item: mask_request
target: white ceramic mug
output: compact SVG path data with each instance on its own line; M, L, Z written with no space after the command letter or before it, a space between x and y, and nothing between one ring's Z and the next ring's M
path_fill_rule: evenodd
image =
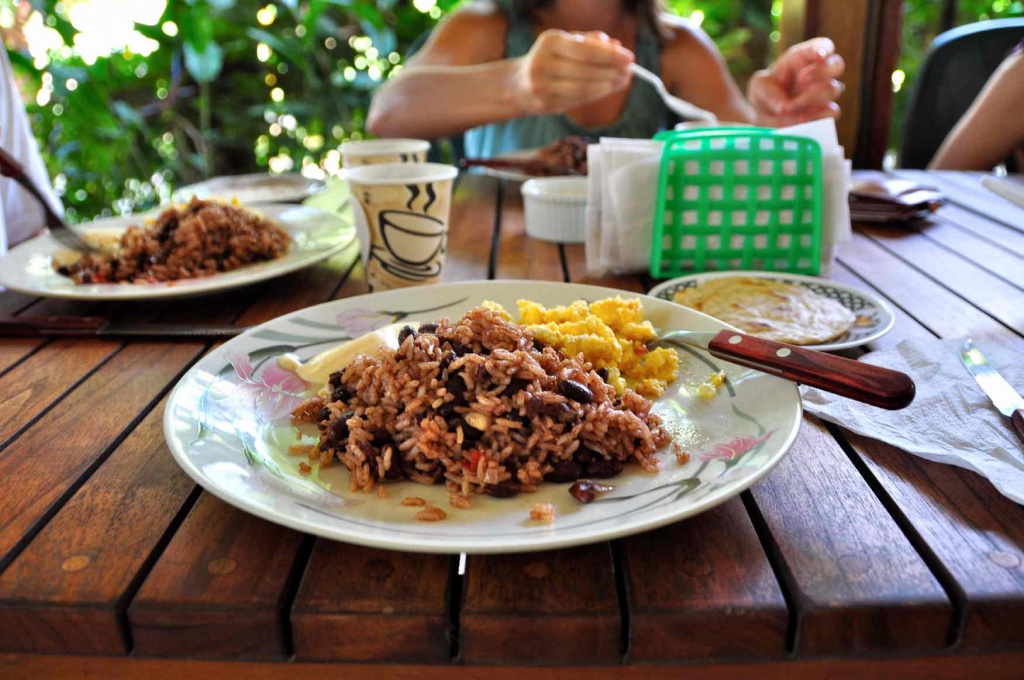
M347 169L366 165L390 163L424 163L431 144L427 140L411 139L396 139L357 140L345 142L338 147L342 162L342 166Z

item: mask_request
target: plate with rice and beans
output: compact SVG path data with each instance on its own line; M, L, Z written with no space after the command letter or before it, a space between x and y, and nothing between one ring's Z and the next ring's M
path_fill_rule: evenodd
M800 425L801 407L795 384L716 359L697 349L655 344L658 329L716 330L727 327L722 322L668 301L593 286L525 281L489 281L418 287L348 298L301 310L252 329L215 349L187 373L171 393L164 415L165 437L178 464L205 489L239 508L291 528L334 539L388 549L445 553L496 553L549 549L603 540L647 530L698 513L740 493L768 472L789 449Z
M312 207L286 204L265 204L251 209L239 203L193 198L188 203L177 204L146 214L105 219L74 227L77 232L100 251L83 254L68 250L48 233L16 246L0 262L0 286L36 296L88 300L140 300L208 294L261 281L307 267L333 255L352 243L357 235L350 219Z

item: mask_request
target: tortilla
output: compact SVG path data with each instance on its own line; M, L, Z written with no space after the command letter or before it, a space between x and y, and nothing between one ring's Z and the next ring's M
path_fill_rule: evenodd
M678 292L674 296L675 302L710 315L753 335L780 342L798 345L823 344L844 334L853 326L857 316L833 299L814 293L805 287L764 278L735 276L711 279L695 287Z

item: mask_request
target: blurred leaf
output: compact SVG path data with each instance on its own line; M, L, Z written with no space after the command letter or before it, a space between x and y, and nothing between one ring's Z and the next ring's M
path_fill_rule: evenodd
M187 70L197 82L202 83L212 82L220 74L223 63L223 52L219 44L210 41L202 51L198 51L190 42L185 42L184 49L185 65Z

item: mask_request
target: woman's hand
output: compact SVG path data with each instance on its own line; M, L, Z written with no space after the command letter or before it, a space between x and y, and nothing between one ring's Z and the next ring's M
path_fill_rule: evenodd
M816 38L790 47L771 68L755 73L748 84L748 98L754 107L757 115L757 124L770 127L780 127L828 117L837 118L841 110L835 100L842 94L844 87L840 79L846 67L841 55L836 54L833 42L827 38Z
M523 115L533 115L559 113L599 99L628 86L630 79L629 65L634 61L634 54L603 33L571 33L553 29L542 32L528 54L518 59L512 77L513 98L517 107Z

